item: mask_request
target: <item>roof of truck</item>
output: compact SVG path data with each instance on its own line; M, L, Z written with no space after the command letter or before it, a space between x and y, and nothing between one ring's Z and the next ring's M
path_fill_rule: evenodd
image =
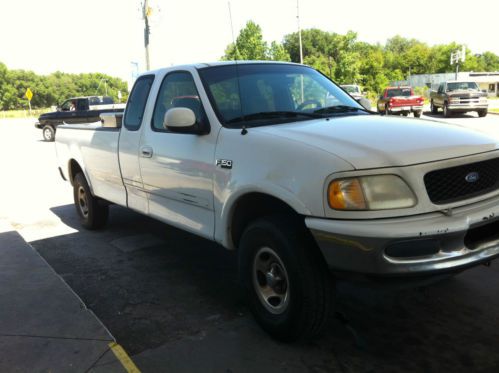
M214 62L198 63L179 65L175 65L161 68L145 72L140 75L145 75L159 72L163 71L167 69L176 68L174 69L190 68L201 69L209 67L224 66L236 65L259 64L276 64L289 65L304 66L308 67L310 66L291 62L273 61L247 60L239 60L235 61L220 61Z

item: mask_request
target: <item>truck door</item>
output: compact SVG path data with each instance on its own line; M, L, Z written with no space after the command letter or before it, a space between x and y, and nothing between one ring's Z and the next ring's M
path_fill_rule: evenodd
M139 160L139 148L141 133L140 129L143 125L145 108L148 100L150 90L154 80L154 75L147 75L139 78L135 83L129 97L123 119L123 124L120 131L119 148L119 160L121 173L127 193L127 206L140 212L147 214L148 210L147 196L144 190L140 171Z
M71 119L73 119L73 123L87 123L89 122L89 118L88 116L89 112L89 108L88 99L86 98L76 99L76 108L75 113L76 115Z
M76 119L77 115L76 107L77 103L77 99L69 99L64 102L60 107L57 117L59 123L63 123L72 124L77 123Z
M444 100L444 94L445 96L444 87L445 83L440 83L435 100L437 105L439 106L443 106Z
M187 107L194 111L197 121L203 121L208 124L202 103L192 75L186 71L175 71L167 74L162 81L157 97L151 121L144 129L141 143L140 164L143 183L149 199L149 211L150 215L168 223L208 238L213 238L214 230L213 184L214 156L217 134L213 131L205 135L172 132L163 127L164 115L172 107Z

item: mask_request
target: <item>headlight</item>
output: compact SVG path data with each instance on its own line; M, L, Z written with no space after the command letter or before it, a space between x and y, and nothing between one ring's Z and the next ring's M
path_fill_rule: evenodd
M395 175L378 175L376 176L367 176L352 178L337 179L330 183L328 189L328 202L330 207L337 210L373 210L396 209L413 207L416 203L416 197L405 182L399 177Z
M460 103L460 99L458 98L450 98L449 101L449 103Z

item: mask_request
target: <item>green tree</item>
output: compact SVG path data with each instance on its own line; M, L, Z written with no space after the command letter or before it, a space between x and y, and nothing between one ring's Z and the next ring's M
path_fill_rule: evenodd
M486 71L499 71L499 56L498 56L491 52L487 51L480 55L478 57L481 62L482 68L481 70Z
M235 44L231 43L226 49L225 54L222 58L224 60L237 60L241 59L246 60L267 60L267 44L264 40L260 26L252 21L248 21L245 27L241 30L239 35L236 40Z
M289 54L283 46L283 45L273 41L268 49L267 54L267 59L275 61L291 61L290 55Z
M127 84L120 79L99 73L83 74L69 74L58 72L45 76L38 75L31 71L19 70L8 70L4 64L0 63L0 109L5 110L28 108L28 104L25 94L28 87L33 93L33 97L31 103L33 108L41 108L55 105L70 97L94 95L104 95L104 85L103 83L98 91L99 83L105 80L107 87L108 95L117 100L119 90L126 99L127 94Z

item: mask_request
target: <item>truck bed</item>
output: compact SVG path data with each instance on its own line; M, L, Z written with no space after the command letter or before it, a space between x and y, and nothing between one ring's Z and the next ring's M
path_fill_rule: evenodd
M89 170L85 168L82 170L94 194L106 200L123 206L127 206L126 195L126 191L122 181L118 155L119 128L103 128L101 122L94 122L96 123L63 125L58 127L56 150L59 162L59 166L64 177L69 180L68 170L72 168L67 166L73 159L82 167L86 167L83 165L93 165Z

